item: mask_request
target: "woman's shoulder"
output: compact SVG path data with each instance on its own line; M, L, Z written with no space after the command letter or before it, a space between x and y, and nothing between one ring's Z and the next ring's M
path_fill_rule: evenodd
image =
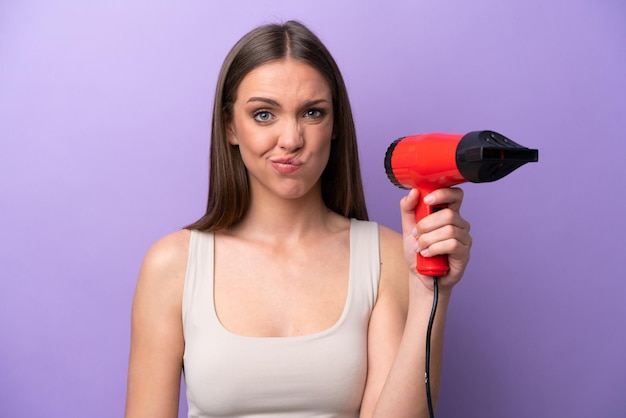
M375 228L378 235L379 245L382 257L387 258L397 256L402 257L403 251L402 235L396 231L386 226L373 221L360 220L356 219L352 219L353 224L360 228L366 228L370 230Z
M145 255L140 269L135 291L133 306L133 322L139 329L154 330L153 324L158 323L161 330L165 324L178 324L182 305L182 298L187 265L190 231L186 230L181 230L169 234L157 240L150 246Z
M156 240L148 249L144 257L142 265L142 272L151 276L167 278L178 277L185 272L187 263L191 231L187 229L183 229L170 233Z
M385 250L387 249L391 250L394 254L398 254L397 250L400 249L399 254L402 255L402 235L396 231L384 225L378 224L378 228L380 240L381 250Z
M386 226L379 225L379 242L381 262L381 288L386 288L390 286L400 293L404 293L403 291L406 287L406 281L408 277L408 267L404 253L403 238L400 233Z

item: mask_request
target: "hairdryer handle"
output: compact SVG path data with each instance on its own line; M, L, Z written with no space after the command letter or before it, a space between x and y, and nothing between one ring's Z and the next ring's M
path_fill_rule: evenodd
M417 271L422 275L436 277L443 276L449 272L448 255L438 255L430 257L424 257L418 251L416 260L417 266ZM428 206L421 201L418 205L416 212L416 223L425 217L439 210L446 208L447 205ZM423 196L421 192L419 196Z

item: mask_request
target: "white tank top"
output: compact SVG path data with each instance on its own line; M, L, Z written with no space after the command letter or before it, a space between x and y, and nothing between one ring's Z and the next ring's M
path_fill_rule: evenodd
M348 293L344 309L338 321L328 329L316 333L290 337L248 337L230 333L218 320L213 301L214 234L205 232L191 231L189 258L184 288L182 314L185 343L184 370L189 418L233 417L244 418L278 417L358 417L367 373L367 334L369 318L376 300L380 271L378 224L352 219L350 231L350 267Z

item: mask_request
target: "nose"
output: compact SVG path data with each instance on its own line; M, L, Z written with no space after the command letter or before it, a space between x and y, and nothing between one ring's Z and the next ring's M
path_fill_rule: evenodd
M297 150L303 146L304 142L303 132L302 127L297 120L291 118L287 121L286 121L279 135L278 142L279 147L287 151L292 152Z

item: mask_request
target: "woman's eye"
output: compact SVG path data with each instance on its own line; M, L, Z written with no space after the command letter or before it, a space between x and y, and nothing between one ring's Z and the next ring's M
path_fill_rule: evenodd
M305 112L305 117L306 117L315 119L323 117L325 113L323 110L319 109L310 109Z
M261 122L266 122L270 120L272 116L270 112L266 111L259 111L253 114L254 118L254 119Z

